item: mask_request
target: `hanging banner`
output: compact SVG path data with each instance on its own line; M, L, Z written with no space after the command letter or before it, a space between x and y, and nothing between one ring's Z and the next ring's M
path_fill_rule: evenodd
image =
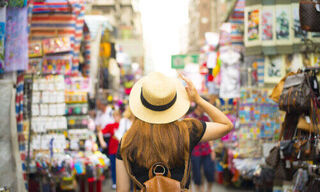
M27 70L28 66L28 33L27 29L28 25L27 15L28 7L22 8L8 8L6 18L6 33L5 40L6 38L5 47L5 70L6 72L22 70Z
M185 65L188 64L198 64L199 62L199 56L198 54L195 54L191 55L172 55L171 58L171 68L176 69L184 69Z
M4 72L5 65L4 64L4 46L5 34L5 30L6 14L6 7L2 7L1 9L0 7L0 74Z

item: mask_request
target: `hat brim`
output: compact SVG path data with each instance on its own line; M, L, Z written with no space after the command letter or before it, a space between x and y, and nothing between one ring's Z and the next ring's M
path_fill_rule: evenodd
M146 78L144 77L135 83L131 91L129 98L129 105L132 112L136 117L148 123L159 124L164 124L173 122L179 119L185 115L189 109L190 105L190 101L187 93L181 81L176 78L172 78L171 82L176 86L177 94L177 99L175 103L168 109L164 111L154 111L147 108L142 104L140 96L141 96L141 89L142 85Z

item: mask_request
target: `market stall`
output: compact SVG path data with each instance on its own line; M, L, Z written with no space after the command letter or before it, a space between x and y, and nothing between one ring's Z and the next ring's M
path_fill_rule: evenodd
M274 146L279 145L279 140L284 136L285 141L281 141L280 147L285 148L285 143L289 144L288 137L292 144L308 136L297 137L294 130L304 125L306 131L313 130L309 123L317 122L317 117L297 121L295 126L291 124L292 119L298 120L300 115L293 117L281 107L281 103L269 97L275 87L280 81L284 83L283 77L295 73L300 69L313 78L311 86L315 95L319 94L317 74L319 70L317 49L318 45L318 33L301 30L298 1L275 2L259 1L246 1L238 0L235 4L226 22L221 25L218 33L206 32L205 37L207 43L203 46L199 55L189 54L178 60L177 55L172 57L172 67L182 71L194 81L198 90L214 104L227 114L234 124L235 129L225 137L216 143L217 163L217 181L222 184L238 188L246 188L251 181L251 189L260 190L286 190L291 186L301 185L300 181L305 173L301 170L297 173L291 164L302 163L303 167L312 166L304 161L294 159L283 161L290 173L283 171L282 175L292 176L296 173L295 181L287 177L277 178L277 172L273 175L272 167L266 165L265 160ZM318 138L318 134L314 133L308 138ZM280 182L285 180L291 181L291 184ZM313 159L313 166L316 167L316 159ZM301 147L299 153L303 157ZM314 113L318 114L317 109L314 109ZM314 178L311 173L308 178ZM280 167L274 167L275 171Z

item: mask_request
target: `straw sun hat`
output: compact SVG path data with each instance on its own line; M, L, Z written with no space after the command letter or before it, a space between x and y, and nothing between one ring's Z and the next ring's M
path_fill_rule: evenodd
M172 122L177 120L181 118L188 110L190 105L190 101L187 93L182 83L179 79L175 78L168 77L158 72L153 72L139 80L139 81L135 83L130 94L129 101L130 108L133 114L138 118L146 122L156 124L163 124Z

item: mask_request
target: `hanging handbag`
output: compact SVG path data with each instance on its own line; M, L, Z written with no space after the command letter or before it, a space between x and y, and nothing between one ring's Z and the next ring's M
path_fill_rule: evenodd
M292 180L293 175L292 173L292 169L287 169L285 166L285 162L284 160L280 160L278 164L276 168L275 167L275 172L274 174L275 180L281 180L279 181L288 180L288 181Z
M286 111L288 113L302 113L309 112L310 108L310 104L311 92L309 79L307 74L305 73L298 73L298 74L290 76L287 77L284 84L283 90L280 96L279 102L279 106L280 110Z
M266 159L266 164L272 167L273 168L274 168L278 165L280 158L280 148L277 146L273 147L270 151L269 155Z
M294 72L292 72L288 73L285 77L283 77L280 81L274 88L270 96L271 99L277 103L279 102L280 96L283 90L284 85L285 81L287 78L288 77L292 75L296 75L295 74Z
M300 3L299 9L300 19L301 28L304 30L311 32L320 32L320 24L319 26L320 20L320 2L317 0L301 0Z
M318 192L320 187L320 178L316 177L317 178L312 178L312 179L307 186L303 191L304 192Z
M295 140L284 140L280 142L280 151L282 155L280 155L287 159L291 159L294 155L295 151L294 144L295 144Z

